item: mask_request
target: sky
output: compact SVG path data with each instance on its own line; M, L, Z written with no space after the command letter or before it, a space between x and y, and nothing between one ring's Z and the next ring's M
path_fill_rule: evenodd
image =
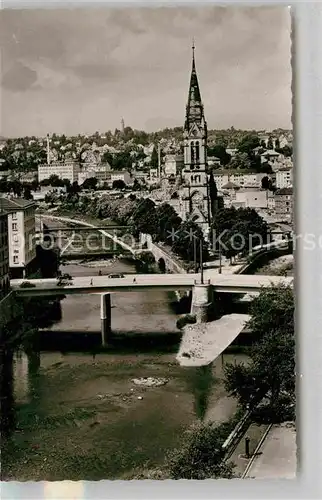
M214 7L112 8L107 6L103 8L4 10L0 13L1 70L0 105L1 110L0 135L7 137L31 135L42 136L54 133L70 135L87 134L120 128L122 116L126 126L152 132L165 127L183 126L191 68L192 40L194 36L196 65L208 128L212 129L229 128L258 129L291 128L291 64L290 13L286 7Z

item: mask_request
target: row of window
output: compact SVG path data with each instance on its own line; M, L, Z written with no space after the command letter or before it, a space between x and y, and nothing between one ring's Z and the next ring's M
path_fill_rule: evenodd
M192 185L194 182L195 184L199 183L200 185L201 181L201 176L199 175L193 175L195 176L191 176L190 180Z

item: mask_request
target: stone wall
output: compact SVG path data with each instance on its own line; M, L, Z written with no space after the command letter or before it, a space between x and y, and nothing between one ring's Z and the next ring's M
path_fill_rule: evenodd
M161 247L154 243L153 243L151 235L141 233L140 237L140 241L141 245L146 245L146 247L153 255L157 263L162 259L165 263L166 271L172 273L181 273L185 275L186 271L179 263L174 261L168 253L164 251Z

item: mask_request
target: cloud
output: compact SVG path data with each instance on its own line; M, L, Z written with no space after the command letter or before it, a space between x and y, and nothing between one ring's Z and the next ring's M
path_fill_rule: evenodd
M37 81L37 72L22 63L17 60L10 69L5 72L2 77L1 84L4 88L11 90L13 92L22 92L27 90L31 88L33 84Z
M216 128L229 125L262 128L273 126L290 126L291 109L290 16L287 8L275 7L171 7L158 8L85 8L79 9L6 10L1 13L0 26L0 42L2 46L3 134L18 135L30 133L43 134L48 130L69 133L79 133L118 127L122 115L129 126L140 128L151 128L183 123L191 65L191 40L195 36L197 70L209 128ZM23 93L18 103L17 93ZM37 115L32 111L37 107Z

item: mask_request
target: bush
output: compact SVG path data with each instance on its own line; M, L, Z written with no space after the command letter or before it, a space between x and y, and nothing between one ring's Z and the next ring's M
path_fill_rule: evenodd
M223 450L222 446L227 436L227 424L216 426L212 423L202 423L198 422L189 428L184 435L182 446L178 449L173 450L168 456L166 460L166 465L171 479L191 479L200 480L218 478L233 478L233 464L224 462L225 451Z
M196 316L192 314L187 314L183 316L182 316L177 320L176 325L179 330L183 329L187 324L195 324L196 322Z

